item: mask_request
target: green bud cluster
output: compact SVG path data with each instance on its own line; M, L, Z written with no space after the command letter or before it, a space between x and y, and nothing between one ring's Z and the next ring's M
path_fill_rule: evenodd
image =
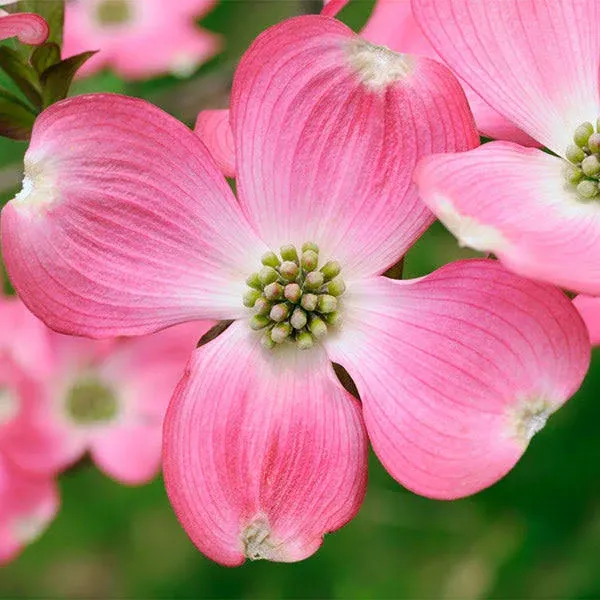
M99 23L106 26L122 25L130 21L132 16L131 11L130 0L103 0L96 6L96 15Z
M564 173L566 181L576 188L579 197L585 200L600 199L600 118L595 129L591 122L586 122L577 127L573 136L573 143L567 147L565 154L567 161Z
M75 382L67 393L66 404L67 413L74 422L80 425L95 425L109 422L117 416L118 410L118 405L116 396L113 390L100 381L93 378L84 378Z
M313 346L316 340L326 335L329 328L338 326L341 321L341 315L338 309L338 300L344 293L346 289L344 281L340 276L341 266L336 260L327 262L319 268L319 249L316 244L309 242L303 245L300 252L292 245L281 246L279 255L273 252L266 253L261 260L263 266L259 271L251 274L246 281L248 288L244 295L243 305L256 311L250 320L250 327L254 330L263 332L262 342L265 347L271 349L287 341L293 341L299 349L307 349Z

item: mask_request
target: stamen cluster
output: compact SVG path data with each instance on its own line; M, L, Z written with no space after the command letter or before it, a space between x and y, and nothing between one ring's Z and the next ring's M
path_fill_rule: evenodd
M287 245L280 248L280 256L272 252L266 253L261 260L263 266L260 271L250 275L246 281L249 288L244 295L243 302L246 307L255 308L255 313L250 320L250 327L257 331L264 330L262 342L265 347L271 349L287 341L294 341L299 349L307 349L312 347L317 339L326 335L328 328L337 326L341 321L341 315L338 309L338 299L346 290L345 282L339 276L342 266L336 261L328 261L319 269L319 249L316 244L309 242L303 245L300 255L294 245Z
M573 137L574 144L568 146L566 150L567 166L565 170L565 177L569 183L575 186L578 194L581 198L587 200L597 198L600 194L600 118L596 125L596 131L591 122L586 122L578 126Z

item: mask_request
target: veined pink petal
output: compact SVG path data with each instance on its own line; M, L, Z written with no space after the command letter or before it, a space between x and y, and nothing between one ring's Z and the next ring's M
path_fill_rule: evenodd
M233 135L229 119L229 109L222 110L205 110L200 112L197 119L195 127L195 131L207 147L221 170L226 177L235 177L235 153Z
M51 479L33 477L15 468L0 454L0 566L14 559L24 547L36 540L43 532L56 515L59 505L59 498L55 483Z
M258 337L244 322L236 322L214 341L196 351L169 407L164 429L164 468L167 491L177 514L188 534L203 553L219 563L232 566L242 564L246 557L288 562L303 559L315 552L322 542L323 535L342 526L356 514L362 501L366 482L366 439L358 404L339 384L323 351L318 348L304 354L292 347L273 354L263 350Z
M187 362L200 338L214 324L210 322L195 322L176 326L152 335L122 341L112 354L99 366L99 376L102 380L113 384L121 396L122 414L118 422L90 436L91 454L96 464L107 474L120 482L132 485L144 484L155 477L159 470L161 461L162 425L167 406L178 382L182 377Z
M354 286L345 304L345 328L337 339L326 339L329 356L347 368L357 385L363 404L365 422L373 448L389 472L405 486L419 494L447 500L472 494L490 485L508 472L522 455L532 436L544 426L546 419L576 391L584 378L590 359L590 343L585 327L569 299L558 289L520 278L505 270L497 261L475 260L449 264L429 276L411 281L396 281L375 277Z
M252 223L271 247L312 241L322 248L323 255L339 260L350 277L381 272L400 257L432 221L430 214L421 204L411 179L416 159L436 151L464 150L478 145L478 136L460 85L444 66L425 58L404 56L370 45L338 21L320 16L303 16L276 25L262 34L242 59L234 80L231 119L236 149L237 181L241 204Z
M17 37L19 41L25 44L36 45L43 44L46 40L49 33L49 29L46 20L39 15L34 13L20 13L8 14L1 10L0 19L0 40L13 37Z
M579 295L572 301L586 324L592 345L596 346L600 345L600 298L582 295Z
M467 0L412 0L413 9L418 22L435 48L455 72L476 90L485 101L537 140L558 154L563 154L577 126L586 121L594 122L600 113L598 90L598 75L600 67L600 4L595 0L556 0L541 2L537 0L495 0L482 2Z
M2 251L11 279L27 306L51 327L62 332L99 337L146 333L180 322L205 318L235 318L243 313L242 299L245 278L255 269L265 248L252 232L226 182L199 138L180 122L142 100L107 94L76 97L51 106L37 119L26 156L24 188L2 211Z
M397 52L424 56L437 60L442 60L420 28L413 15L410 0L377 0L369 20L361 33L362 37L378 45L385 45ZM528 146L538 146L538 143L489 106L469 85L461 82L473 113L478 128L483 135L496 139L511 141Z
M334 17L347 5L350 0L324 0L324 5L320 15Z
M600 294L600 204L582 201L575 190L564 181L564 161L541 151L502 142L493 142L467 153L439 155L425 158L414 171L421 198L462 244L480 251L493 252L510 269L524 276L553 283L563 287L592 294Z

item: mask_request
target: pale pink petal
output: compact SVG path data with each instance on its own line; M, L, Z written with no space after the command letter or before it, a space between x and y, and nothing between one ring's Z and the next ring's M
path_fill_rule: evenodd
M226 181L198 137L184 125L157 108L141 100L114 95L79 96L51 106L37 119L25 161L24 189L2 210L2 251L11 279L26 305L52 328L68 333L100 337L145 333L184 321L205 318L236 318L245 310L241 302L247 275L255 270L265 249L246 223Z
M563 154L577 126L586 121L595 122L600 113L598 90L598 76L600 65L600 3L595 0L556 0L544 2L537 0L504 0L497 2L462 0L413 0L413 9L418 22L435 48L455 72L476 90L485 101L541 143L559 154Z
M197 119L195 127L195 131L207 147L224 175L228 177L235 177L235 152L233 136L229 119L229 110L226 109L222 110L205 110L200 112Z
M590 345L585 327L569 299L558 289L517 277L493 260L472 260L450 264L427 277L407 282L375 277L356 285L349 292L345 307L345 328L337 339L326 338L329 356L347 368L357 385L363 404L364 418L373 448L389 472L401 483L417 493L446 500L472 494L492 484L509 471L524 452L532 436L545 424L547 418L579 388L590 362Z
M13 466L0 454L0 566L16 558L19 553L28 545L36 540L44 531L56 515L60 503L56 486L53 479L34 477L23 472Z
M413 15L410 0L377 0L369 20L361 33L362 37L374 43L387 46L396 52L420 55L437 60L442 60L420 28ZM539 146L537 142L516 127L496 111L491 108L470 86L462 82L466 94L479 130L484 135L491 138L511 141L529 146Z
M582 201L573 187L564 180L564 161L541 151L502 142L493 142L467 153L440 155L423 159L415 172L421 198L463 245L481 251L494 253L508 267L521 275L550 282L563 287L592 294L600 294L600 205L593 201Z
M579 295L572 301L586 324L592 345L596 346L600 345L600 298L582 295Z
M465 150L478 144L477 133L460 85L444 66L425 58L403 56L369 45L336 20L320 16L305 16L285 21L262 34L242 59L234 80L231 120L235 138L237 179L241 204L265 241L275 248L283 244L313 242L321 246L324 257L339 260L348 275L379 273L396 262L431 222L431 215L421 204L411 177L417 159L436 151Z
M320 15L334 17L347 5L350 0L324 0L324 5Z
M0 15L0 40L15 37L24 44L37 45L43 44L46 40L49 33L49 29L47 23L44 18L34 13L21 13L7 14Z
M200 338L214 324L210 322L197 322L176 326L152 335L123 341L99 368L98 375L101 380L112 384L119 391L122 405L122 414L118 423L107 427L91 436L91 454L96 464L108 475L123 483L137 485L151 480L159 471L161 460L162 426L166 409L177 384L183 374L186 364Z
M303 559L315 552L321 544L323 535L342 526L356 514L362 501L366 482L366 439L358 404L339 384L321 348L302 353L291 346L272 353L263 349L256 334L244 322L236 322L215 340L196 351L174 396L165 422L164 443L164 470L168 494L178 516L188 534L201 551L217 562L231 566L241 564L247 557L289 562Z

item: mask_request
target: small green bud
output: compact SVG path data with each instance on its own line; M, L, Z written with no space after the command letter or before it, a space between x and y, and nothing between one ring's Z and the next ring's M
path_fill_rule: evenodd
M318 302L317 307L319 312L325 313L329 313L334 312L337 308L337 300L334 296L326 294L321 294L318 298Z
M257 314L267 316L270 312L272 305L265 297L261 297L257 299L254 308L257 312Z
M599 192L598 187L596 183L589 180L582 180L577 186L577 191L580 196L586 199L590 199L596 196Z
M335 328L340 326L343 320L342 313L335 310L334 312L324 315L324 319L328 325Z
M314 345L314 340L312 335L308 331L303 331L296 336L296 341L297 347L301 350L311 349Z
M252 273L246 280L246 284L250 287L260 290L262 290L263 286L263 285L260 280L259 275L258 273Z
M299 268L297 263L292 261L286 261L281 264L280 273L283 278L288 281L294 281L298 276L299 272Z
M270 324L269 318L263 315L254 314L250 320L250 325L251 329L257 331L265 327Z
M327 289L328 293L333 296L340 296L346 291L346 287L345 283L342 279L338 277L329 282Z
M284 303L280 303L272 307L269 316L272 321L279 323L284 321L288 318L289 314L289 309L288 305Z
M313 290L311 291L318 290L323 285L324 281L324 277L322 273L318 271L312 271L306 275L305 279L304 286L307 290Z
M575 185L580 182L583 176L583 171L579 168L569 163L565 162L564 167L564 178L571 184Z
M307 316L305 312L300 308L296 308L292 314L290 321L293 328L298 330L304 328L307 323Z
M282 285L276 282L266 285L263 292L266 299L272 301L279 300L283 298L284 289Z
M271 333L271 337L273 341L277 344L281 344L291 335L292 329L291 324L287 323L279 323L272 328Z
M300 304L306 311L311 312L315 310L317 306L319 296L309 293L305 293L302 297Z
M263 346L264 347L269 350L272 350L276 345L271 336L271 331L267 331L261 338L261 342Z
M566 157L571 163L577 164L583 161L586 156L583 150L579 146L575 145L569 145L566 150Z
M313 315L310 320L309 328L314 337L318 339L322 337L327 334L327 326L325 322L320 317Z
M243 302L244 306L250 308L254 307L256 302L261 296L261 291L252 288L245 291L243 298Z
M574 142L580 147L587 146L589 138L594 132L594 128L592 124L588 122L585 122L576 128L573 138Z
M268 266L275 268L279 266L281 262L275 253L270 251L261 256L261 261L263 265Z
M320 270L324 276L326 281L330 280L336 277L341 271L341 265L336 261L328 261Z
M285 298L289 301L293 303L298 303L302 295L302 291L300 287L297 283L290 283L285 286L284 293Z
M298 255L295 246L291 245L285 245L280 248L280 254L284 261L290 261L298 263Z
M306 251L310 250L314 252L318 255L319 253L319 247L315 244L311 242L306 242L302 247L302 252L306 252Z
M600 133L593 133L588 140L588 147L592 153L596 153L600 152Z
M259 276L260 281L263 285L267 285L274 282L278 280L279 276L276 270L269 266L264 266L259 272L258 276Z
M318 254L312 250L307 250L303 252L301 261L302 267L304 271L308 272L312 271L317 268L318 264Z
M600 162L595 155L590 155L585 158L582 163L581 168L583 172L586 176L594 176L600 173Z

